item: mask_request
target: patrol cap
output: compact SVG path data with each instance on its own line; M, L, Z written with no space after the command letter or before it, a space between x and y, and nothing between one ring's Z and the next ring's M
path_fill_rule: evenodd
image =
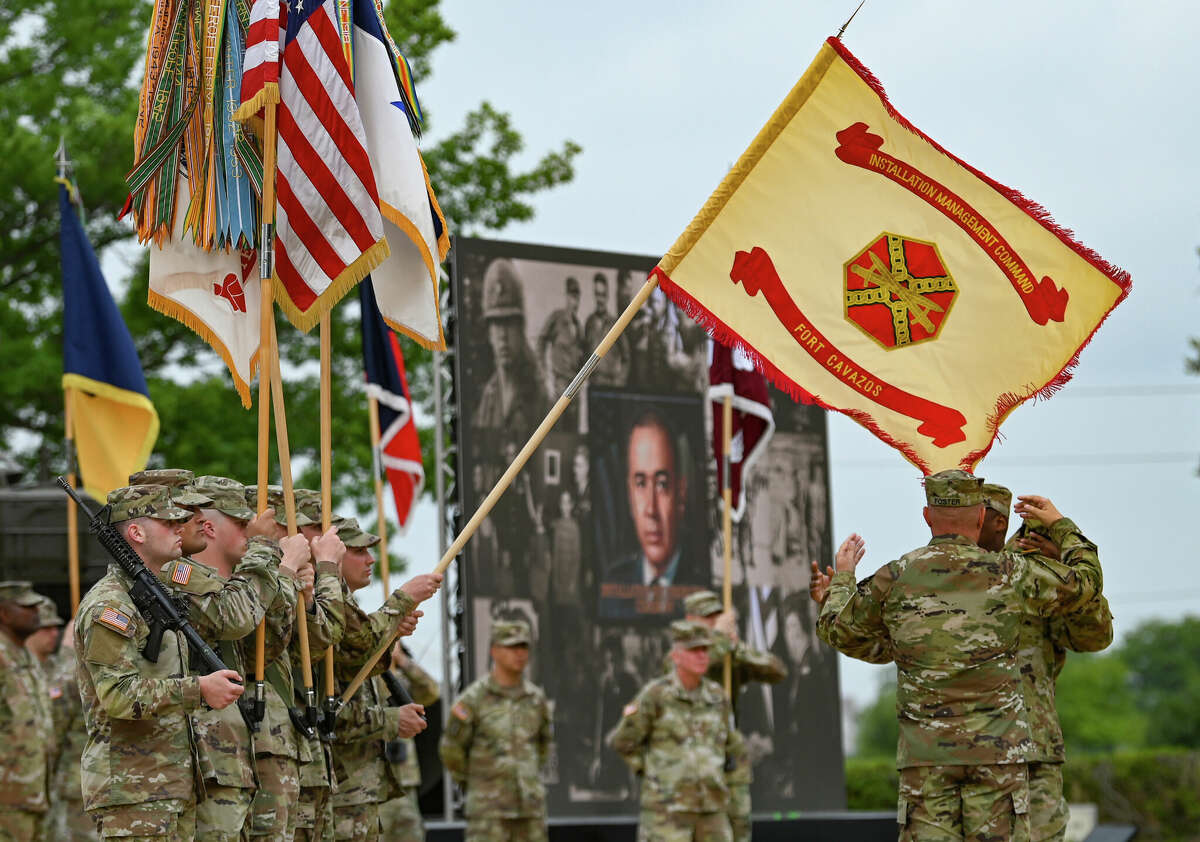
M319 491L308 489L295 489L294 493L297 512L302 513L308 518L311 524L318 524L322 523L321 496Z
M707 647L712 645L712 635L710 629L705 625L696 621L682 620L677 620L672 623L670 628L673 644L678 647L688 649Z
M362 530L355 518L344 518L340 517L332 520L331 525L336 526L338 536L348 548L365 548L374 546L380 542L380 537Z
M489 264L483 279L483 316L485 320L491 320L517 317L524 318L523 287L513 263L506 259L498 259Z
M925 477L924 486L927 504L932 507L968 507L982 504L984 500L982 489L983 479L959 469L953 469L939 472Z
M193 484L194 488L210 497L212 501L210 507L232 518L248 521L254 517L255 511L246 504L246 489L241 483L229 478L209 475L196 478Z
M129 476L130 485L145 484L160 484L170 488L172 499L179 506L211 507L212 499L193 488L194 473L186 469L158 469L139 471Z
M38 594L38 600L37 604L39 628L57 627L64 625L64 620L58 615L55 603L46 596Z
M567 276L565 280L565 289L568 294L580 294L581 290L579 282L576 277L572 275L573 276Z
M490 645L506 646L531 645L531 633L529 623L523 620L512 620L510 621L497 621L492 624L490 635Z
M191 512L176 505L170 495L170 489L163 485L155 484L139 484L116 489L108 494L107 504L110 510L109 523L116 523L140 517L149 517L161 520L174 521L189 520L192 516Z
M26 581L9 580L0 582L0 600L11 601L19 605L29 607L38 606L43 598L33 590L30 582Z
M723 606L717 594L710 590L702 590L689 594L683 601L684 612L689 615L706 617L722 612Z
M1009 516L1012 502L1012 491L998 484L986 483L982 485L985 506L1002 515Z
M267 505L274 509L276 522L281 525L287 525L287 518L283 490L281 486L269 485L267 495ZM256 485L245 486L245 501L250 508L257 512L258 489ZM296 522L297 527L312 525L314 521L301 510L297 499Z

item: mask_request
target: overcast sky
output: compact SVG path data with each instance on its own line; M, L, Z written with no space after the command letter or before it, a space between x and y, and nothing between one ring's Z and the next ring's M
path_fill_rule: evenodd
M957 156L1045 206L1086 244L1133 274L1134 290L1085 350L1074 381L1048 402L1025 405L1011 415L979 473L1021 492L1047 493L1099 546L1119 636L1145 619L1200 614L1200 558L1190 529L1200 511L1200 379L1185 376L1186 337L1200 334L1200 177L1197 172L1200 11L1185 2L891 2L868 0L843 40L882 82L899 111ZM433 76L417 91L433 120L427 143L461 126L463 114L486 99L510 114L527 141L526 165L568 137L583 145L574 182L536 200L537 218L501 232L505 240L658 255L669 247L852 7L852 2L610 2L603 4L443 0L441 10L459 38L435 54ZM917 470L842 415L829 415L835 539L857 530L868 539L863 575L929 539L920 514L923 499ZM433 567L437 557L431 504L425 505L404 549L419 571ZM873 698L882 669L842 659L843 693L863 702ZM420 630L415 651L436 657L432 622Z

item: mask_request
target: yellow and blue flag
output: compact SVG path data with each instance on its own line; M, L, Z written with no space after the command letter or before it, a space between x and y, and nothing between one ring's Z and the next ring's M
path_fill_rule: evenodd
M110 490L126 485L128 475L144 468L159 432L159 418L151 400L131 336L102 275L99 262L72 203L67 183L60 179L61 247L63 278L63 389L67 392L82 487L95 498L103 500Z

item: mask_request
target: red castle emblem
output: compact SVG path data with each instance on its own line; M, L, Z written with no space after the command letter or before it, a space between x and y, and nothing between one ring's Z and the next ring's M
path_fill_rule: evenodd
M247 313L245 294L242 284L235 274L231 273L226 275L222 284L213 283L213 294L227 300L235 312Z
M936 338L958 294L958 289L934 243L884 232L844 265L844 302L846 318L888 351Z

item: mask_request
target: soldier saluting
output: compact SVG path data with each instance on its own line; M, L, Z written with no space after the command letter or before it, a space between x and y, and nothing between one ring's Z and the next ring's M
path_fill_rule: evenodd
M156 662L142 654L151 632L150 622L139 613L129 592L133 580L114 564L105 575L86 595L78 608L75 634L80 692L89 736L81 763L84 806L97 824L101 837L121 837L127 841L191 839L195 831L196 803L204 793L197 781L196 749L189 715L206 705L219 710L233 703L242 694L241 676L229 669L198 677L188 675L188 647L183 637L165 629ZM110 522L155 576L164 564L182 554L180 527L192 514L174 505L165 485L134 485L109 493Z

